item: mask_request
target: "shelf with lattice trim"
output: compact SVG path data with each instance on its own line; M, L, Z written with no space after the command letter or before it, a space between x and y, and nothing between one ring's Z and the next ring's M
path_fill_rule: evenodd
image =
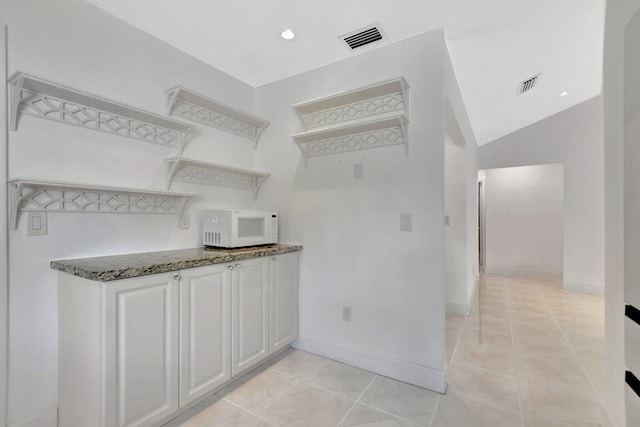
M306 165L309 157L395 145L403 145L408 156L408 142L409 86L404 78L401 77L354 90L336 94L292 105L307 131L291 136L299 144Z
M8 180L9 188L10 226L16 230L20 212L57 212L102 213L153 214L161 214L176 215L179 225L186 212L186 207L195 194L129 188L98 186L77 183L53 181L19 178Z
M252 191L254 200L263 182L271 175L267 173L236 168L179 157L165 159L165 184L167 189L170 189L171 182L176 181L246 190Z
M17 130L20 115L28 115L69 124L76 126L176 148L178 153L181 154L194 126L163 116L152 113L76 89L20 72L14 75L9 81L11 94L10 96L11 130Z
M181 86L177 86L165 92L166 110L167 114L182 118L249 139L253 141L255 150L262 132L270 123L265 120L228 106L224 104Z

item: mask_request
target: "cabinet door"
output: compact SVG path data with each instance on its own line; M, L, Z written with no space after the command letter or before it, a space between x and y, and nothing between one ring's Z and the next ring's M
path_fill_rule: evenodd
M189 269L181 271L180 287L181 319L180 356L180 407L184 406L196 399L212 391L231 377L231 271L226 264Z
M298 335L298 252L294 252L271 257L270 263L270 354L284 348L297 339Z
M172 274L158 274L104 284L105 293L106 381L106 426L148 426L155 425L178 409L178 286Z
M244 260L233 264L232 287L232 302L233 308L232 313L232 375L236 375L253 366L269 355L269 258L258 258Z

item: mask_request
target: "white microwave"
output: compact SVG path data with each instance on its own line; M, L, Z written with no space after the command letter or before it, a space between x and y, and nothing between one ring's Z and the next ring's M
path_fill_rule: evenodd
M278 212L269 211L227 210L208 210L203 212L203 242L204 246L231 248L270 244L275 244L278 240Z

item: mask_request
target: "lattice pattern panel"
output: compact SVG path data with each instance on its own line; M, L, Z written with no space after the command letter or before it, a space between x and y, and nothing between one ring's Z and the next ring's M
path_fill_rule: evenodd
M404 97L401 92L395 93L358 102L325 110L303 114L302 118L306 129L310 129L342 122L397 111L401 111L405 109Z
M25 188L20 195L20 204L19 209L23 211L55 211L60 212L64 211L87 212L126 213L179 214L182 208L182 202L179 198L157 195L139 195L107 191L78 190L43 188L37 189Z
M337 153L367 149L388 146L405 144L402 129L398 126L389 128L368 132L354 134L333 138L310 142L306 144L307 157L311 157Z
M218 186L249 190L253 191L256 185L256 178L254 177L209 169L193 166L182 166L174 173L173 180L176 181L187 182L200 184Z
M66 123L86 128L115 134L154 143L173 146L182 146L182 134L178 131L142 121L133 119L61 99L52 96L36 93L23 88L20 92L21 113Z
M237 135L253 140L257 134L257 128L251 125L231 118L221 114L183 100L177 99L171 113L202 124L207 126Z

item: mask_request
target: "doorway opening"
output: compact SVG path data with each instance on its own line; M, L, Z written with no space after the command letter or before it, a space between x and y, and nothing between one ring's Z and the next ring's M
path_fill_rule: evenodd
M478 258L481 272L512 277L552 279L561 279L563 274L564 248L564 173L562 164L544 164L538 165L491 169L479 171L478 194Z

